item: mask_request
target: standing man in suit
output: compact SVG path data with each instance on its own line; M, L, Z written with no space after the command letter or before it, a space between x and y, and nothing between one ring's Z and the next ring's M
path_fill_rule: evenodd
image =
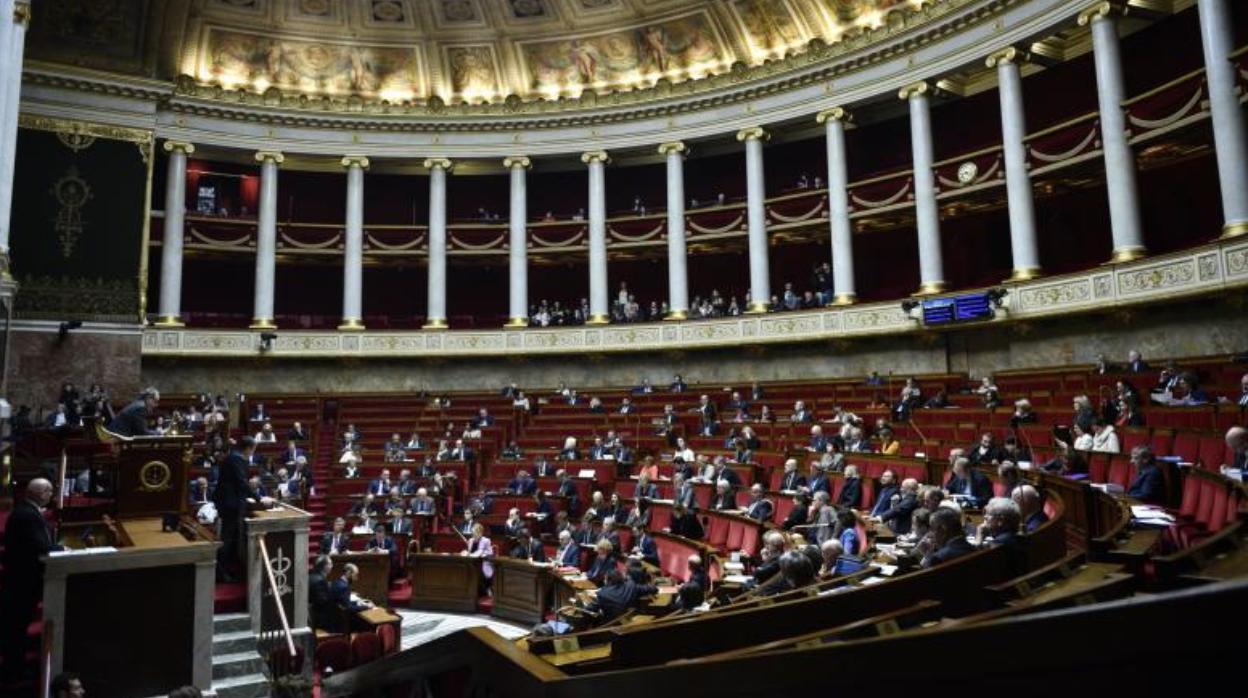
M332 561L326 553L317 557L313 569L308 578L308 595L310 624L313 629L320 629L330 632L341 632L345 630L341 626L341 615L332 597L329 578L333 565Z
M152 435L148 425L152 415L152 411L158 406L160 398L159 391L152 387L148 387L141 392L136 400L125 407L112 419L108 426L109 431L127 437Z
M0 630L3 634L0 649L4 663L5 678L14 683L24 678L22 674L25 668L24 652L27 638L27 628L34 617L43 593L44 562L40 559L51 551L61 549L44 517L44 509L52 498L53 486L47 479L37 478L28 482L24 497L17 501L7 520L3 538L3 575L0 579Z
M235 581L234 568L241 563L241 538L243 534L243 520L247 507L247 498L256 498L249 484L248 463L254 452L255 444L251 436L243 436L238 441L235 449L230 452L222 465L218 483L213 495L213 501L219 513L219 523L218 538L224 543L218 554L218 575L223 581L230 582Z

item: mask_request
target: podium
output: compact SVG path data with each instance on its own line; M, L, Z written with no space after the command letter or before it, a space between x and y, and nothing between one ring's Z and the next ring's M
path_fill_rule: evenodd
M494 561L495 573L493 587L494 601L492 614L497 617L528 624L544 621L550 603L552 583L552 571L550 566L525 560L499 558Z
M253 635L262 654L287 646L282 619L283 614L295 645L303 654L304 675L310 676L312 662L308 661L314 650L314 638L308 617L308 540L311 514L294 506L278 503L273 509L250 511L243 521L246 538L246 562L248 611ZM283 613L277 610L279 602Z
M408 557L408 568L412 591L411 608L467 613L476 613L479 596L482 558L452 554L418 553Z

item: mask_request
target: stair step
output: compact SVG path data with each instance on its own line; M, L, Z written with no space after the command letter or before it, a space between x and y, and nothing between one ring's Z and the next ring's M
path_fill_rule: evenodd
M213 680L264 672L265 663L261 656L254 649L249 651L213 656Z
M251 631L248 629L240 631L216 634L213 638L213 656L219 656L243 652L256 649L255 638Z
M214 625L213 630L214 636L229 633L250 630L250 615L247 613L226 613L214 615Z
M253 673L216 680L211 685L218 698L267 698L270 694L268 680L264 673Z

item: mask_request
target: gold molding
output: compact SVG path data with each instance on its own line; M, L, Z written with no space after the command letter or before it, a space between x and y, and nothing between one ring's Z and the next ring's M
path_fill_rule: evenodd
M836 294L829 306L844 306L856 304L857 297L855 293L844 293L840 294Z
M163 328L180 328L185 327L185 325L178 316L161 316L152 323L154 327Z
M28 27L30 23L32 15L30 2L19 0L14 4L12 18L14 23Z
M163 145L164 150L171 153L176 150L188 155L195 153L195 146L189 142L185 142L172 140L166 140Z
M344 318L342 322L337 329L340 331L363 331L366 329L361 319L357 318Z
M1147 256L1147 252L1145 248L1141 246L1135 246L1131 247L1123 247L1114 250L1110 263L1121 263L1134 261Z
M447 158L438 157L425 159L422 164L424 168L432 170L435 169L441 169L448 172L452 170L454 165L451 160Z
M743 142L750 140L768 141L771 135L759 125L753 127L743 128L736 133L736 141Z
M688 312L683 310L679 311L671 311L662 319L665 321L683 321L688 319Z
M521 167L527 170L531 168L532 164L530 159L528 156L520 155L515 155L511 156L508 156L503 159L503 166L509 170L515 167Z
M604 165L610 162L609 154L604 150L596 150L583 153L580 158L583 163L588 164L595 162L602 162Z
M985 63L987 67L992 68L1002 64L1022 64L1028 62L1030 58L1029 54L1013 46L1010 46L992 53L986 58Z
M514 329L527 328L529 324L529 319L526 317L511 317L504 326L505 329Z
M257 151L254 156L257 162L263 163L270 160L274 162L275 164L280 165L284 162L284 154L278 151Z
M1248 222L1241 221L1227 223L1224 225L1219 239L1226 240L1239 237L1248 234Z
M349 155L341 157L341 166L349 168L353 166L358 166L362 169L368 169L370 164L368 157L361 155Z
M586 325L606 325L610 323L610 317L606 314L593 314L585 322Z
M278 329L272 318L254 318L249 327L249 329L256 330L271 330Z
M840 106L822 110L816 114L816 119L817 123L822 124L831 121L852 122L853 118L852 113Z
M901 88L898 92L899 99L906 100L918 96L926 96L933 91L929 83L925 81L917 81Z
M1013 270L1011 276L1005 281L1012 282L1019 282L1032 280L1040 277L1043 275L1040 267L1026 267L1024 268L1017 268Z
M144 200L144 215L141 233L141 246L139 258L139 266L137 282L138 288L138 320L141 324L146 322L148 281L150 262L151 220L153 178L154 174L154 159L151 152L153 141L149 138L148 142L139 144L140 150L147 149L147 153L144 159L146 167L146 174Z
M19 127L47 132L94 136L93 137L130 142L141 144L153 142L153 134L152 130L107 125L77 120L43 116L23 113L19 115Z
M1104 19L1112 16L1116 14L1124 14L1124 8L1117 2L1108 0L1097 2L1081 11L1078 15L1077 22L1079 26L1086 26L1099 19Z
M769 308L768 303L760 301L752 301L749 305L745 313L750 315L757 314L765 314L769 312Z
M657 148L658 153L665 156L671 153L677 153L686 156L690 153L689 149L683 141L671 141L659 144Z
M429 318L421 328L423 330L444 330L450 328L446 318Z
M921 284L920 289L911 295L918 296L927 296L942 293L946 290L947 286L946 281L935 281Z

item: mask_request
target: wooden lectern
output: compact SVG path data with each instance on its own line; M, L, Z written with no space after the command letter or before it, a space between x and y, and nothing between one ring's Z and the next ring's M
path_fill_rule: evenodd
M553 572L550 565L508 558L497 558L494 563L495 572L493 585L494 601L492 612L494 616L527 624L539 623L544 619L550 603Z
M468 613L476 613L480 591L482 558L451 554L422 554L409 555L408 568L412 591L411 608Z

